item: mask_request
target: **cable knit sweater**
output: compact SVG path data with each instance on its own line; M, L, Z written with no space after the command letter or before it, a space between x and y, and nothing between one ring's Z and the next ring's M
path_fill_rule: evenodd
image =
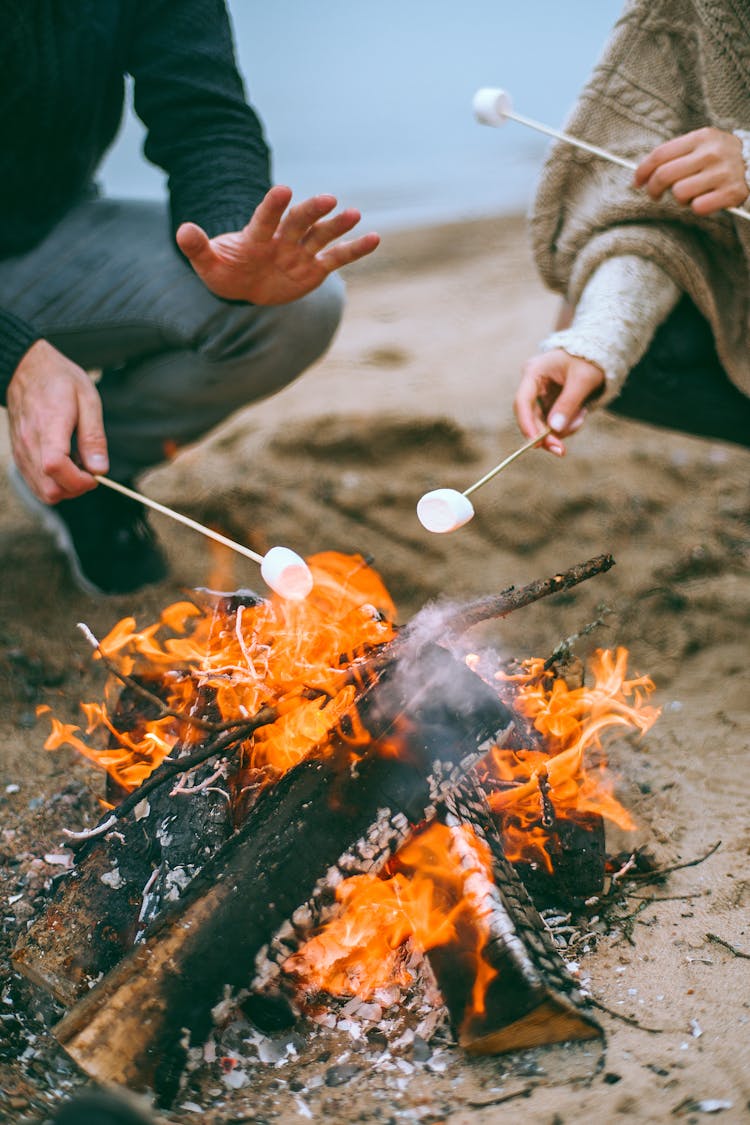
M89 185L104 154L117 133L123 109L125 74L134 77L135 109L148 128L144 154L167 172L173 228L189 218L204 227L210 236L243 227L270 185L269 154L258 118L246 102L242 81L236 67L229 19L222 0L25 0L4 4L0 40L0 150L4 154L0 184L0 258L7 259L37 244ZM40 336L35 328L0 308L0 397L25 351Z
M576 305L598 265L612 258L631 255L652 261L670 277L679 290L688 293L711 324L722 363L734 384L750 395L750 223L724 213L702 220L667 194L658 202L631 186L631 174L563 144L555 144L544 167L533 209L531 228L536 261L546 283ZM742 0L630 0L614 29L600 61L566 124L567 131L636 162L661 142L709 123L727 131L746 128L750 118L750 7Z

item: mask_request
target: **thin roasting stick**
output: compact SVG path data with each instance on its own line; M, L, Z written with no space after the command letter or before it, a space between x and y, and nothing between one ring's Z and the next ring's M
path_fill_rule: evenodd
M251 549L240 544L180 513L118 482L101 475L94 474L95 479L101 484L147 506L160 513L169 517L260 564L264 562L264 557Z
M525 452L533 448L547 436L552 432L552 428L548 425L541 433L529 439L522 445L492 469L479 480L463 491L462 495L468 497L475 491L493 478L501 471L508 466Z
M634 162L578 138L513 111L510 95L502 89L483 88L477 91L474 100L475 115L481 123L493 126L501 126L505 120L511 120L572 146L631 171L635 171L638 165ZM746 221L750 220L750 213L736 207L722 209Z

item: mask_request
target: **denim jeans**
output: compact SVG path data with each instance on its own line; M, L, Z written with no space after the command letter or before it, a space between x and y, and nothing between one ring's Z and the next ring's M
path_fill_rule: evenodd
M166 207L159 203L105 199L93 194L76 205L39 245L23 255L0 261L0 306L33 324L48 341L83 368L102 371L98 387L102 398L112 477L126 481L165 459L171 449L196 441L238 409L275 393L295 379L326 350L337 328L343 304L343 285L336 274L306 297L287 305L267 307L225 301L211 294L179 253L171 235Z

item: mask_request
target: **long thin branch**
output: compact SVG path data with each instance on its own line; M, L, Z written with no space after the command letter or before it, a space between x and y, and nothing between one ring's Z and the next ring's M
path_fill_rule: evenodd
M719 840L709 848L707 852L697 858L679 863L645 872L634 872L628 876L629 881L635 881L643 883L647 883L655 881L670 873L702 864L709 858L720 848L722 841Z
M592 996L586 995L586 1001L593 1006L613 1018L650 1034L662 1034L666 1029L645 1025L633 1017L629 1017L610 1008Z
M736 958L746 959L750 960L750 954L739 949L723 938L716 934L708 931L705 938L723 947L733 954Z
M272 708L263 707L252 720L246 720L242 726L220 732L192 754L178 758L167 758L134 790L102 820L94 829L81 833L64 832L72 840L89 840L108 831L134 809L148 794L175 775L186 772L218 754L222 754L247 738L258 728L273 722L278 716Z
M499 593L470 602L453 612L447 612L443 620L446 633L458 636L473 626L487 620L503 616L552 594L568 589L597 574L605 572L616 564L612 555L600 555L549 578L536 580L520 588L511 586ZM393 639L384 643L366 657L353 664L349 671L348 681L361 685L367 676L375 676L396 658L410 632L408 623L398 631Z
M616 563L612 555L599 555L548 578L536 580L520 588L511 587L499 594L481 598L462 607L446 620L446 626L452 633L459 634L482 622L500 617L550 595L566 590L598 574L608 571Z

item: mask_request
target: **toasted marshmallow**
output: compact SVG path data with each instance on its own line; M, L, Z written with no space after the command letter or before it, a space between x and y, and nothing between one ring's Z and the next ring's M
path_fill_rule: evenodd
M300 601L307 597L313 587L312 573L304 560L290 549L282 546L274 546L266 553L261 564L261 574L268 587L282 597L291 600Z

